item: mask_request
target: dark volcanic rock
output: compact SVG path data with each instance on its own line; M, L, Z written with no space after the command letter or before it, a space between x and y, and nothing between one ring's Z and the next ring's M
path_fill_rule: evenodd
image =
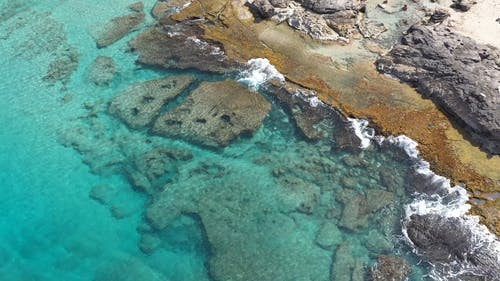
M98 56L91 65L90 70L88 75L88 79L95 84L101 86L105 85L109 85L112 81L117 71L117 68L113 58L105 56Z
M158 115L162 107L167 103L182 93L195 79L191 76L176 76L166 78L151 80L131 85L112 100L109 108L109 112L122 120L129 126L133 128L143 128L152 122Z
M307 8L315 12L320 13L334 13L339 11L352 10L362 10L365 6L365 0L302 0L302 5Z
M373 281L405 281L407 277L411 270L411 268L408 262L402 258L389 256L379 256L377 260L377 264L371 268L371 276Z
M114 43L122 38L138 27L138 26L144 22L145 18L145 13L141 12L118 17L112 19L104 25L103 29L99 32L95 36L96 43L98 48L103 48L108 46Z
M435 23L440 23L442 22L450 16L449 12L447 10L443 9L436 9L430 18L430 22Z
M170 26L168 31L161 28L151 28L142 33L130 42L130 47L139 53L138 62L143 64L168 68L186 69L193 68L205 71L223 73L235 70L236 64L228 59L223 52L222 46L202 40L202 31L199 27L182 24Z
M478 44L469 38L452 32L444 26L438 26L433 28L417 25L410 28L400 43L395 46L387 55L377 61L377 67L379 71L392 75L415 86L420 93L430 98L436 103L460 125L464 127L471 137L490 153L500 154L500 53L498 49L485 45Z
M472 5L476 4L476 1L472 0L453 0L453 4L450 6L454 9L464 12L468 11L472 6Z
M500 276L500 262L497 258L495 250L488 242L478 240L478 236L468 227L466 222L462 218L456 217L448 218L433 214L426 215L412 215L406 225L408 236L418 251L418 253L437 266L442 265L446 265L452 269L464 273L463 269L467 269L472 276L484 277L484 280L497 280L496 277Z
M247 135L253 133L260 125L271 108L271 104L262 96L249 90L245 87L234 81L228 81L218 82L203 82L181 105L159 118L154 125L153 131L159 135L176 137L179 136L198 143L209 146L226 146L236 137L243 134Z

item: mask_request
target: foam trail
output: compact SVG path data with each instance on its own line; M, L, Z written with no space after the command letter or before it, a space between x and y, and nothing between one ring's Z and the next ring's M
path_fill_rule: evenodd
M469 241L472 249L488 250L491 255L497 259L497 263L500 263L500 242L495 234L491 233L486 226L481 224L478 216L469 215L468 213L471 207L466 189L460 186L452 186L450 180L442 176L435 174L430 168L430 164L421 158L418 149L418 143L407 136L391 136L386 138L378 135L376 139L379 145L389 144L401 148L410 158L414 163L415 173L426 178L429 185L438 187L438 191L430 194L416 193L412 202L405 207L405 216L403 219L403 233L408 243L414 246L407 233L406 225L411 219L411 215L435 215L446 218L454 218L458 219L461 228L472 234ZM439 266L432 264L433 268L430 273L431 277L436 280L446 280L464 273L473 272L478 269L476 265L467 261L456 261L451 264L439 264Z
M268 59L262 58L256 58L248 61L247 63L248 69L242 72L241 77L237 80L247 85L254 90L258 90L262 85L271 80L276 79L283 83L285 82L285 77L270 63Z
M367 120L351 118L347 118L348 121L351 122L351 125L354 130L354 134L359 138L361 142L360 144L360 148L364 149L369 147L371 145L371 141L375 136L375 132L372 128L368 127L369 123Z

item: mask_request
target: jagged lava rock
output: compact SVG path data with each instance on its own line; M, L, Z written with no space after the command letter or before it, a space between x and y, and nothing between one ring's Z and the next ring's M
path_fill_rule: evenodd
M155 123L153 130L154 133L168 137L181 137L200 144L213 147L226 146L235 138L242 134L247 135L251 134L259 127L271 108L271 104L262 96L254 92L234 81L227 80L220 82L204 82L189 96L186 99L181 105L159 118Z
M158 115L165 104L174 99L184 91L189 85L195 81L195 78L191 76L177 76L151 80L131 85L127 88L111 101L109 108L109 112L122 120L129 126L136 129L145 127L153 121Z
M494 248L486 241L478 241L478 236L468 227L466 222L460 217L444 217L434 214L418 215L414 214L406 224L408 237L418 251L418 253L437 266L444 264L456 267L452 268L458 272L470 272L473 276L485 278L480 280L496 280L500 274L500 262L497 258L497 253ZM460 278L456 280L464 280Z
M167 68L186 69L194 68L203 71L207 71L219 73L225 73L235 70L236 64L225 56L222 45L202 40L203 32L200 28L194 25L182 24L178 24L162 28L155 27L145 31L140 34L129 43L131 49L138 52L139 56L137 62L142 64Z
M334 13L339 11L352 10L362 10L365 6L365 0L302 0L302 5L307 8L315 12L320 13Z
M88 75L88 79L95 84L101 86L105 85L109 85L112 81L117 71L117 68L113 58L105 56L98 56L91 65L90 70Z
M491 153L500 154L500 54L499 50L491 46L479 44L467 37L457 34L442 26L430 27L415 25L408 30L408 34L403 37L400 44L396 45L388 54L377 61L377 67L379 71L392 75L413 85L423 95L430 98L437 104L461 126L465 128L468 134L486 150Z
M407 277L411 271L410 264L405 260L401 258L392 256L388 256L380 255L377 260L377 264L371 268L371 276L373 281L402 281L407 280Z
M138 27L138 26L144 22L145 18L145 13L140 12L138 13L133 13L128 15L117 17L112 19L104 25L103 29L94 36L98 48L104 48L114 43L122 38Z

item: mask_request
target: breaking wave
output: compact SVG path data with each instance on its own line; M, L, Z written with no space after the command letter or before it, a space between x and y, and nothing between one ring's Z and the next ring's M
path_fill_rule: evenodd
M270 63L268 59L262 58L256 58L248 61L247 66L248 68L241 73L238 81L247 85L254 90L258 90L262 85L271 80L276 79L282 83L284 83L285 79L284 75L279 72L275 67L275 66Z
M420 190L416 190L412 195L413 201L406 205L402 225L403 234L407 243L411 246L416 254L428 261L431 266L430 277L436 280L459 280L468 274L475 274L488 278L484 280L498 280L500 264L500 242L495 234L489 231L487 227L481 224L478 216L467 214L471 208L467 191L463 186L452 186L451 181L444 177L436 174L432 171L428 162L421 158L417 142L405 135L386 137L375 135L374 130L369 127L368 121L352 118L348 118L352 125L355 134L361 141L360 148L367 148L374 142L380 146L392 146L403 150L413 163L414 172L422 181L418 183ZM453 224L455 230L461 231L465 238L459 241L452 241L448 246L452 247L454 243L463 243L468 244L463 247L463 253L457 253L464 259L455 259L449 262L437 261L431 257L425 256L426 252L421 250L408 235L408 227L414 218L423 216L431 217L444 225L428 225L427 229L437 228L450 229L449 225Z

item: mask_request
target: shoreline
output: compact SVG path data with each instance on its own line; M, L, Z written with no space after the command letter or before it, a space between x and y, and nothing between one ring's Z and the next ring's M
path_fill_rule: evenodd
M431 165L432 170L449 178L456 184L461 183L466 185L473 198L484 199L484 201L472 201L472 214L480 216L485 224L498 235L500 234L500 198L488 199L484 194L496 193L500 188L500 174L495 178L495 166L500 172L500 157L488 155L469 142L443 112L430 100L424 98L412 87L377 72L374 65L375 59L347 60L343 66L347 65L347 71L338 67L334 58L315 53L311 46L321 44L283 24L277 24L271 21L254 22L246 7L242 6L240 1L231 1L227 7L220 1L212 1L203 10L197 5L191 5L171 17L178 23L193 18L206 18L214 23L210 25L201 25L204 31L204 39L222 44L228 57L242 64L252 58L267 58L284 75L287 80L308 89L314 90L322 101L340 109L345 115L369 120L382 135L407 135L419 142L422 155ZM349 49L350 45L328 43L324 48L341 49ZM218 13L224 22L212 18ZM486 172L482 171L483 166L492 167Z

